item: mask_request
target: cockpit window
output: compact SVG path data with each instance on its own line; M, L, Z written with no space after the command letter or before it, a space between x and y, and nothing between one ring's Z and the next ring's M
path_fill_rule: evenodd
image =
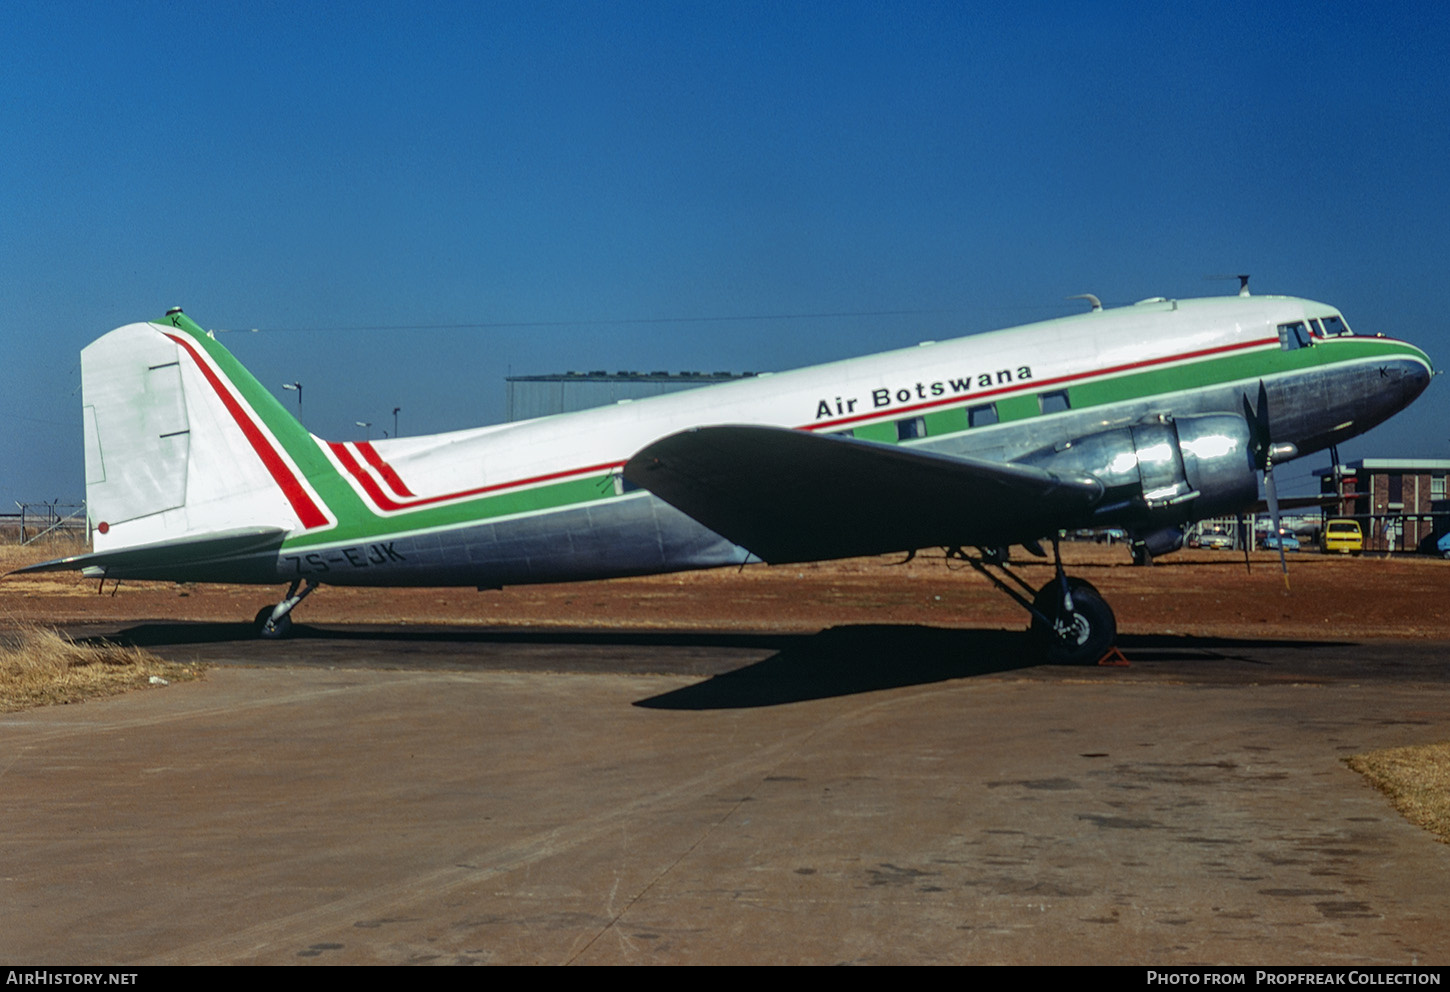
M1307 323L1303 321L1299 321L1278 325L1278 331L1282 350L1292 350L1310 346L1311 342L1310 335Z
M1322 318L1323 330L1323 335L1327 337L1348 336L1352 333L1342 318L1338 316L1330 316Z

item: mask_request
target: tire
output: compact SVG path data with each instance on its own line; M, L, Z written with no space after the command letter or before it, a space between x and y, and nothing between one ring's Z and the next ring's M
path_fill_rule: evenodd
M254 626L258 637L265 639L280 639L289 636L291 625L290 613L285 615L275 623L271 623L270 619L275 606L268 605L259 610L254 620Z
M1039 590L1034 600L1035 610L1054 621L1047 623L1033 615L1031 633L1045 659L1052 664L1095 664L1114 644L1116 637L1116 621L1112 610L1094 587L1084 580L1069 577L1067 581L1073 603L1073 611L1063 618L1058 581L1053 580Z

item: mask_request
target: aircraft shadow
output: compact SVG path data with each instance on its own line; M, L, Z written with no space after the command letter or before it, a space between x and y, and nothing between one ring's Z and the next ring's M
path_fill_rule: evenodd
M1024 632L881 625L833 627L783 649L768 659L714 676L702 682L636 702L639 707L687 710L727 709L769 706L1030 669L1109 674L1114 668L1046 665L1035 658L1032 644ZM1345 643L1321 641L1291 641L1155 635L1123 635L1117 644L1133 663L1227 661L1267 665L1253 656L1255 649L1271 644L1277 650L1316 650Z
M233 643L289 645L301 642L390 642L400 644L465 644L656 645L758 648L814 635L711 632L665 632L650 630L597 631L580 629L530 629L435 625L391 626L356 624L321 627L297 623L286 638L272 643L259 638L254 624L195 621L187 622L138 624L113 634L94 635L81 641L102 641L126 646L155 647Z
M280 649L286 653L271 663L294 664L318 663L317 650L326 648L330 664L342 663L366 643L380 646L385 668L447 667L701 675L703 681L634 702L638 707L673 710L757 708L1032 669L1050 673L1097 673L1107 678L1120 669L1047 666L1037 660L1025 632L882 624L838 626L815 633L533 630L433 626L413 628L356 626L321 628L298 624L285 642L259 642L250 623L144 623L112 634L83 639L158 649L238 643L255 648L259 659ZM1118 643L1132 664L1164 664L1179 672L1217 661L1270 667L1260 656L1265 650L1315 655L1327 648L1353 647L1353 642L1123 634ZM541 662L509 651L513 647L549 650L549 659ZM739 650L772 653L760 660L741 664Z
M948 681L1035 667L1040 663L1031 655L1026 636L1021 632L936 628L912 625L855 625L830 628L782 648L773 656L695 684L636 702L636 706L660 709L692 710L753 708Z

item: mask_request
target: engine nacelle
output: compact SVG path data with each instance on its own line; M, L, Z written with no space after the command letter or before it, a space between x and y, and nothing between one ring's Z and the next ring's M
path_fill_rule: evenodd
M1250 428L1245 418L1230 414L1210 414L1176 419L1168 417L1094 434L1030 453L1019 461L1052 471L1092 474L1104 484L1105 494L1093 511L1093 521L1104 526L1119 524L1161 527L1239 511L1258 500L1258 479L1251 451Z
M1180 526L1173 526L1146 532L1130 532L1130 545L1135 565L1152 565L1153 559L1175 552L1184 545L1184 529Z

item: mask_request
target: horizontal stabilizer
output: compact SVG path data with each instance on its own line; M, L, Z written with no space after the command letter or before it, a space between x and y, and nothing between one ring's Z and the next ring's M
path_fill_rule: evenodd
M1031 540L1076 523L1102 495L1102 483L1090 476L1066 476L1029 466L942 455L918 449L773 427L715 426L681 432L652 443L630 459L623 470L626 480L650 491L720 535L771 563L797 562L947 546L997 546Z
M58 559L21 568L7 574L18 574L53 571L82 570L88 574L115 577L179 579L198 567L279 549L288 530L277 527L254 527L181 538Z

